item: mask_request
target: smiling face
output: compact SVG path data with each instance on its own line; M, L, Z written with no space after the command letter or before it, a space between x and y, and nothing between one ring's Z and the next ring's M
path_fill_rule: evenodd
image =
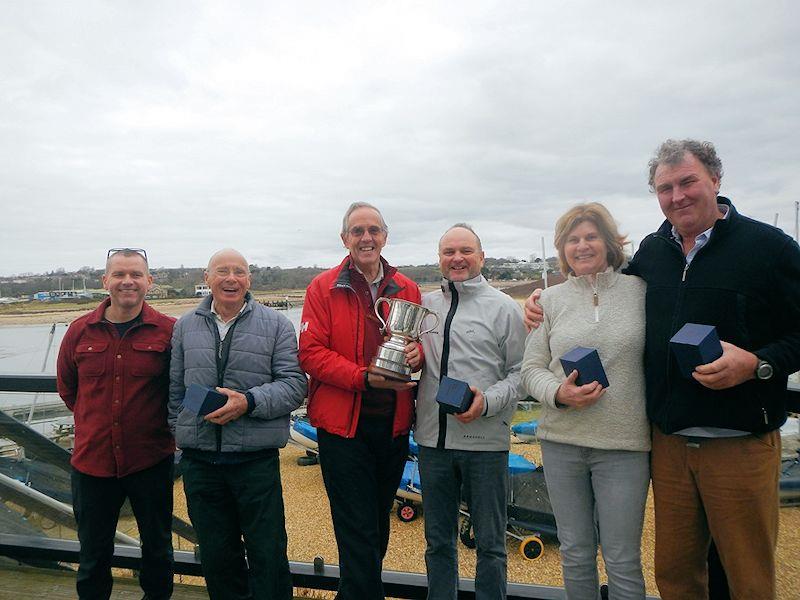
M484 264L484 252L480 248L477 236L469 230L461 227L454 227L445 233L439 242L439 263L443 277L454 282L459 282L474 278L479 275Z
M385 246L388 237L378 212L371 208L363 207L355 210L349 215L346 233L341 235L344 246L349 250L353 263L363 273L372 273L378 270L382 248Z
M211 290L214 303L217 310L227 313L236 312L243 306L245 294L250 289L251 279L248 264L242 255L233 250L223 250L213 256L205 273L205 281Z
M574 227L567 236L564 247L564 254L569 268L576 276L587 275L592 275L606 270L608 266L608 251L606 243L595 224L585 219Z
M149 273L146 262L141 255L134 253L127 256L120 252L113 255L107 260L106 271L102 278L103 286L109 293L112 307L126 311L136 312L141 309L146 294L152 283L152 278Z
M693 239L699 234L713 226L716 220L721 218L717 203L717 197L720 182L718 177L712 176L701 162L691 152L686 152L681 162L674 165L665 163L658 166L655 172L653 185L663 213L667 219L685 239Z

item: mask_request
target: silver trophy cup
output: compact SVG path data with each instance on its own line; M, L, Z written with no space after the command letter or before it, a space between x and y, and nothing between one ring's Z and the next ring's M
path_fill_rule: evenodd
M391 338L379 346L378 351L369 368L369 372L392 379L408 382L411 378L411 367L406 363L404 349L409 342L418 340L420 336L433 330L439 325L439 319L437 314L417 304L400 299L380 297L375 302L374 311L383 326L382 330ZM423 319L430 314L436 319L435 324L427 330L421 330ZM381 316L379 308L382 303L387 303L389 307L389 313L386 322Z

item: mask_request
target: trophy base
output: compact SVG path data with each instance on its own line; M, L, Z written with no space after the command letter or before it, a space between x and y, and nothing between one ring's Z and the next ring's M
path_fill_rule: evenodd
M375 365L371 365L368 369L368 372L374 374L379 375L392 380L404 382L408 382L412 379L410 375L395 372Z

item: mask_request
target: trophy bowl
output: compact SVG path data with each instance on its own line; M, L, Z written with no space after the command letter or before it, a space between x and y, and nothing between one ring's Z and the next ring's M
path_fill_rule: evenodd
M376 315L383 326L382 331L391 338L382 343L368 370L371 373L395 380L402 381L411 381L411 367L406 363L404 349L409 342L418 340L420 336L430 332L439 325L439 318L437 314L418 304L400 299L381 297L376 300L374 308ZM427 315L432 315L436 321L434 326L422 331L422 323ZM389 304L389 312L386 321L382 318L379 308L382 303Z

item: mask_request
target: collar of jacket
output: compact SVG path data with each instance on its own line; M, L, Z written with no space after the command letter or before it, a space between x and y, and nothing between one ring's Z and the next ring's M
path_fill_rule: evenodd
M379 288L379 295L392 296L397 294L403 287L398 284L394 279L397 269L393 267L381 256L380 260L383 265L384 271L384 277ZM329 289L341 288L352 289L351 278L351 271L350 267L352 262L349 254L339 265L339 272L336 278L331 285Z
M92 313L87 322L88 326L99 323L103 321L105 311L110 305L111 300L110 297L102 301ZM158 313L144 301L143 303L141 313L141 322L144 324L157 324L158 320Z
M450 297L451 293L450 288L451 283L459 295L464 295L475 294L486 287L488 283L481 273L475 277L461 282L454 282L442 277L441 288L445 297Z
M209 318L213 318L211 308L214 296L210 295L202 299L202 300L195 311L196 314ZM245 308L241 314L243 315L249 312L252 308L253 304L255 301L251 293L247 291L244 298L245 302Z
M567 279L570 284L581 288L585 288L591 290L596 290L607 289L613 286L617 279L618 273L613 267L608 266L605 271L596 274L594 287L591 281L589 275L585 275L577 276L572 273L568 274Z
M724 234L737 224L740 217L732 203L727 197L717 196L717 203L727 205L729 212L728 218L724 219L718 219L714 224L711 235L709 239L709 243L717 236ZM660 236L666 237L669 240L673 240L672 235L672 224L666 219L656 232Z

